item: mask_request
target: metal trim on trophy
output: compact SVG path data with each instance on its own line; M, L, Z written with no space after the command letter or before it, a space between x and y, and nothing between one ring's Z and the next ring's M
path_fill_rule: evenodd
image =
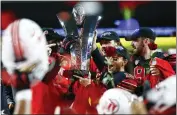
M71 69L80 69L80 65L78 64L82 63L80 61L80 56L78 55L82 54L80 52L80 47L79 36L77 27L76 22L72 13L64 12L57 14L57 17L61 25L65 32L66 35L65 42L66 40L65 44L71 44L68 46L70 51L71 57Z
M58 19L60 23L66 34L66 36L80 37L79 36L77 27L76 22L72 14L68 12L60 12L62 13L58 13L57 16Z

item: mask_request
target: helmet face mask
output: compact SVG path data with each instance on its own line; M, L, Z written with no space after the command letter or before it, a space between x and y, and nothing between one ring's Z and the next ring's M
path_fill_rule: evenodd
M85 18L85 12L83 6L79 4L78 4L76 5L75 5L72 12L73 14L77 25L81 25L83 22Z

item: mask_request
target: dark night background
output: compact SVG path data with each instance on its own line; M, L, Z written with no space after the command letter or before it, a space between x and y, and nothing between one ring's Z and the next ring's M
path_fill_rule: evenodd
M72 11L73 6L69 3L65 1L30 1L26 2L20 1L12 1L14 2L6 1L1 1L2 11L12 10L18 18L29 18L37 22L40 26L45 27L60 28L60 25L56 17L56 13L60 12L61 11ZM149 1L149 2L137 6L133 17L139 21L140 25L140 26L157 27L176 27L176 1ZM115 20L122 20L123 18L120 7L120 2L118 1L104 1L103 3L102 1L103 7L103 15L102 13L103 18L99 26L99 27L106 28L117 27L113 24Z

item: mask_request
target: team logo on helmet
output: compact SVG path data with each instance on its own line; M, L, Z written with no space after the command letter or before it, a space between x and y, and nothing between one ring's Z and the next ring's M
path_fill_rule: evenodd
M112 112L112 114L114 114L118 112L119 108L119 104L117 100L115 99L109 99L108 109L107 107L108 111Z
M106 35L110 36L111 34L111 32L106 32L102 34L101 37L108 36Z

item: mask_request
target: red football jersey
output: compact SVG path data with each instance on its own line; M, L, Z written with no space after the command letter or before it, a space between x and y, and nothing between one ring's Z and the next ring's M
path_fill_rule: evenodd
M150 73L151 72L147 73L148 70L144 69L146 68L140 65L136 66L134 69L134 74L135 78L139 84L143 85L142 84L147 80L150 82L151 88L155 87L157 83L158 83L163 80L172 75L175 75L175 73L173 69L170 64L166 61L162 59L155 57L157 58L151 59L150 63L149 61L149 66L152 65L156 66L160 71L162 74L162 76L154 76Z

